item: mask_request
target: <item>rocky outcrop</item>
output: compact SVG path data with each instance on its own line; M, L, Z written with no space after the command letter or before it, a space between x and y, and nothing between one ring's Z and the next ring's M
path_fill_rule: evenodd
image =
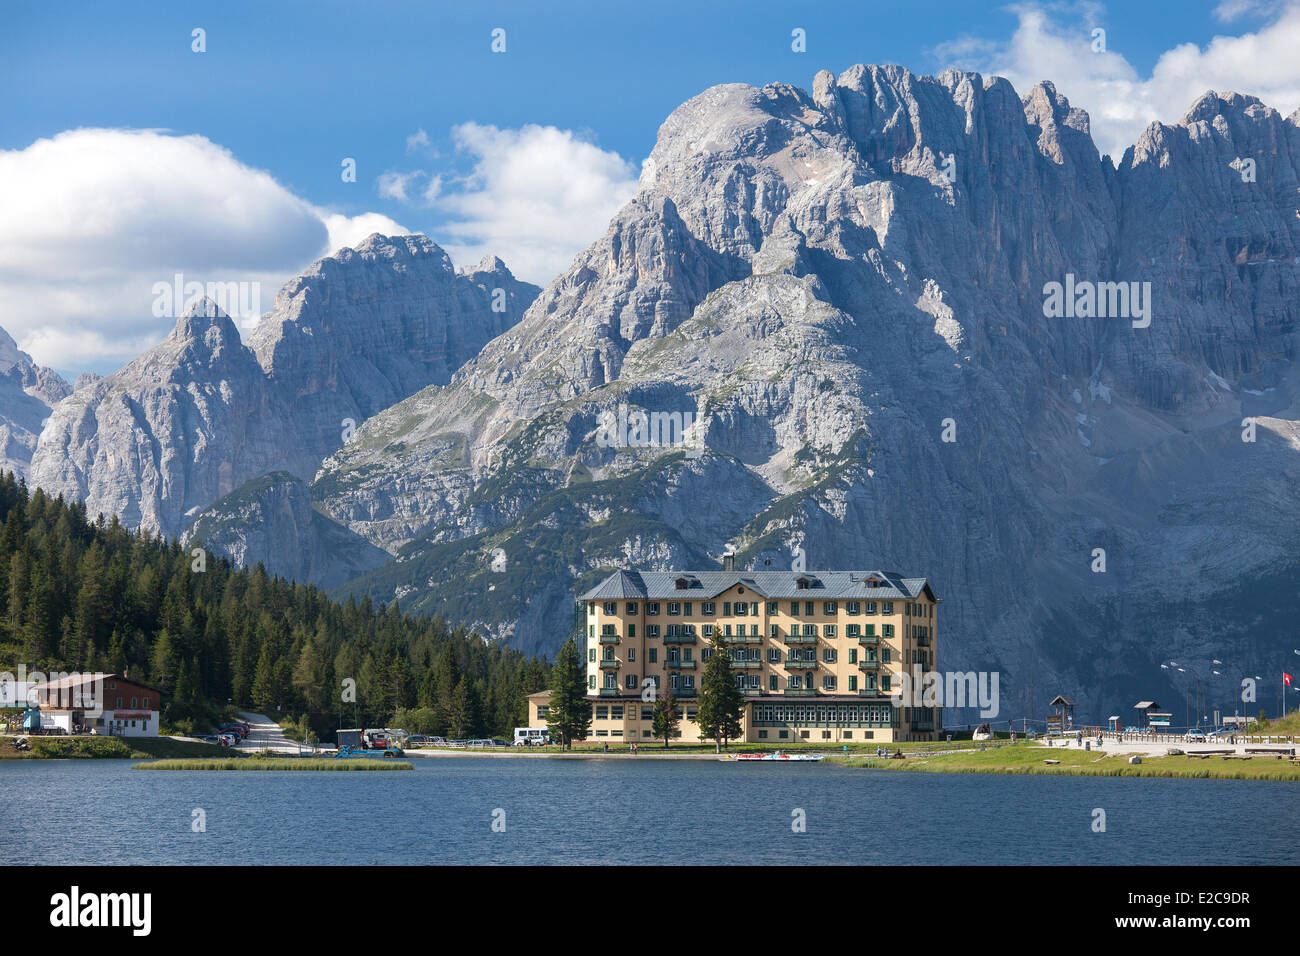
M336 586L387 563L391 556L313 509L306 483L286 472L275 472L255 479L201 511L180 538L185 548L202 547L212 554L228 558L239 567L261 563L270 574L323 587Z
M26 477L38 436L53 406L70 392L68 384L53 370L37 365L26 353L19 350L13 338L0 328L0 471L12 471L20 477Z
M209 299L196 302L177 322L168 338L115 373L83 386L56 407L39 440L31 471L32 483L51 493L85 501L89 514L119 515L125 524L171 535L179 532L189 514L229 493L251 477L264 472L291 444L293 435L273 403L262 371L251 351L242 345L234 323Z
M273 307L250 336L249 343L270 380L287 419L293 422L300 446L284 467L309 479L321 460L340 445L345 430L426 386L446 384L455 370L478 353L484 344L517 323L539 289L514 278L501 260L490 256L473 268L456 272L448 255L425 236L383 237L375 234L357 247L322 260L284 286Z
M928 576L944 598L944 668L1000 670L1008 708L1034 713L1058 690L1103 710L1162 680L1155 658L1191 652L1246 655L1256 636L1171 623L1162 613L1170 601L1211 601L1255 573L1286 574L1300 541L1296 421L1296 124L1246 96L1208 94L1176 126L1153 126L1116 166L1091 143L1087 118L1045 82L1019 96L1005 80L952 71L920 78L899 67L862 66L816 76L811 93L787 85L714 87L682 106L664 123L634 199L513 326L439 388L421 391L374 417L323 464L312 490L324 511L401 558L344 588L474 622L528 650L552 652L571 625L573 591L611 566L705 567L730 547L751 567L789 561L798 547L811 567L897 567ZM686 440L650 441L633 424L638 410L688 427ZM1069 312L1052 313L1050 284L1071 290ZM1257 416L1258 441L1242 442L1242 417ZM1238 174L1246 157L1258 167L1253 183Z
M201 510L255 478L280 469L309 480L321 459L343 443L356 423L424 386L448 381L451 370L476 353L483 343L517 321L537 289L515 280L499 260L486 260L474 269L457 273L445 253L423 236L371 237L359 246L326 258L286 285L245 346L229 318L207 299L190 307L166 340L113 374L85 382L55 409L35 451L31 479L50 493L85 501L90 513L117 514L129 525L174 536Z

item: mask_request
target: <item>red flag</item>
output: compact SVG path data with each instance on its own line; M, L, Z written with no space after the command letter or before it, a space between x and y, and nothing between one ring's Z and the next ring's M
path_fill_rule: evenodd
M1284 685L1289 686L1292 684L1292 675L1284 672L1283 677Z

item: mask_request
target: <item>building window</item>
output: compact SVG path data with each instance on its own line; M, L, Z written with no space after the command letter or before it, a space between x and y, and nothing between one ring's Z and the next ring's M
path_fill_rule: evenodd
M610 616L616 615L616 602L607 602L603 604L603 613Z
M832 624L828 624L823 626L823 633L824 637L832 639L837 637L837 625Z
M638 614L638 602L627 602L625 606L626 614L629 616L633 616Z
M680 602L667 602L667 614L670 616L680 616L681 612L681 606Z
M660 625L652 624L647 626L647 630L646 634L647 638L656 639L660 638Z
M685 616L691 616L693 613L693 602L684 602L683 607L683 612Z
M633 663L636 659L636 648L629 648L627 654L628 652L628 661Z
M658 616L660 612L659 602L647 602L646 607L646 614L649 616Z
M838 609L837 602L833 601L823 602L823 613L828 616L838 614Z
M596 677L593 673L593 675L589 675L588 682L588 689L592 690L596 689Z
M890 615L894 613L894 601L883 601L881 613L885 615Z
M779 606L777 602L767 602L766 607L766 611L768 615L776 615L779 611Z
M636 638L636 624L627 624L627 634L629 638Z
M793 616L798 616L800 612L799 613L800 603L797 601L792 601L791 604L790 614Z
M837 659L837 653L836 649L830 648L823 649L823 661L827 663L836 663Z
M596 607L595 602L587 602L587 612L588 616L594 616L596 613Z
M593 648L589 648L589 662L596 662L596 650L593 646Z
M891 638L895 636L894 625L890 624L883 624L881 629L883 638Z
M648 651L648 663L657 663L658 660L657 655L657 648L649 648Z
M857 676L850 676L848 679L849 683L848 688L850 691L854 691L858 690L857 681Z
M823 690L832 691L836 690L837 684L837 678L832 675L824 675L822 681L822 686Z
M806 601L804 604L804 616L814 616L814 602L810 601Z
M704 616L716 616L716 602L702 602L701 607L701 614Z
M868 615L873 615L877 613L877 602L871 601L867 601L864 605L864 613Z
M846 603L846 610L849 615L859 615L861 612L861 603L856 601L850 601Z

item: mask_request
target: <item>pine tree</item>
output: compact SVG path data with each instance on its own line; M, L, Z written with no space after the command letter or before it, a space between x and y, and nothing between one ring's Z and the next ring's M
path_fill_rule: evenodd
M716 752L720 753L724 743L739 737L742 731L741 721L744 713L744 698L736 683L725 641L720 638L713 643L713 651L706 665L701 681L698 720L701 737L714 739Z
M586 696L587 683L584 665L573 637L570 636L559 653L552 675L552 694L549 704L547 724L553 737L557 737L565 749L571 749L573 740L584 739L589 734L592 717L592 707Z
M273 713L275 701L275 683L274 666L271 654L270 641L265 641L262 646L261 652L256 665L255 674L252 686L252 701L262 714Z
M670 689L666 695L660 697L656 700L653 708L652 731L655 737L663 739L665 743L665 750L669 747L670 738L676 733L680 717L677 700Z

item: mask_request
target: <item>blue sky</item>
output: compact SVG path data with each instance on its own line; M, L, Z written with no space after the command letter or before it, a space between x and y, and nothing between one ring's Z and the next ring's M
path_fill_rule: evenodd
M26 221L66 219L79 194L49 170L68 168L70 179L83 179L81 163L118 164L129 181L118 188L108 174L80 188L127 197L141 175L171 175L152 165L148 148L116 161L122 138L69 138L37 157L32 144L74 130L159 130L202 138L248 171L266 171L284 195L229 229L230 241L249 249L247 231L278 237L278 222L305 216L260 270L207 243L188 270L250 270L275 283L328 250L307 248L347 235L346 219L372 213L444 243L458 260L495 251L526 277L542 283L603 230L610 211L626 200L662 120L679 104L714 83L784 81L808 88L819 68L840 71L857 62L896 62L924 74L952 65L1004 72L1018 85L1047 77L1092 114L1099 145L1124 144L1152 118L1175 122L1197 92L1219 83L1248 86L1252 58L1259 66L1265 100L1289 112L1300 85L1300 72L1269 52L1290 38L1291 5L1253 1L1010 5L955 2L871 2L803 4L764 2L436 2L432 0L280 0L264 3L95 2L9 5L0 16L0 161L13 165L0 190L35 195L59 210L44 218L38 200L24 196ZM133 244L126 225L78 244L78 293L46 276L30 247L17 253L23 227L0 215L0 323L38 358L64 370L106 370L164 334L170 322L124 316L149 299L139 284L188 265L154 251L135 264L96 249ZM542 226L491 220L495 209L532 211L541 224L549 219L544 197L520 194L519 176L532 164L567 170L602 195L574 201L556 236L523 235ZM153 191L111 215L165 218ZM326 241L292 200L339 218ZM1089 56L1090 28L1106 29L1106 55ZM1183 65L1164 55L1181 44L1193 44L1197 59ZM86 275L131 270L98 292ZM1215 51L1212 40L1254 35L1265 39ZM242 173L212 173L223 189L239 191ZM357 160L357 182L343 182L339 165L345 156ZM59 231L50 225L36 246L58 250ZM805 29L808 52L791 51L791 30ZM191 52L191 30L206 30L206 53ZM492 53L490 32L506 30L506 53ZM184 224L184 188L168 194ZM192 162L215 161L210 150Z

